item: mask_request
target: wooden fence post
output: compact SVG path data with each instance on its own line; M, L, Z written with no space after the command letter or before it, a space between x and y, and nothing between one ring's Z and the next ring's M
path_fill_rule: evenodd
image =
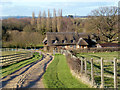
M114 62L114 88L117 88L117 59L115 57Z
M85 62L84 60L85 66L85 75L87 75L87 59L85 57Z
M104 70L103 59L101 57L101 84L100 88L104 88Z
M94 85L94 75L93 62L93 58L91 58L91 77L92 85Z
M81 57L81 75L83 72L83 59Z

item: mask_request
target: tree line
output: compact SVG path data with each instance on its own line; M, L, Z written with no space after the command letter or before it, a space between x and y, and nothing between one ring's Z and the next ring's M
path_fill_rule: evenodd
M57 11L54 9L52 14L49 9L47 12L47 14L45 11L41 12L40 10L38 17L35 17L35 13L33 11L32 16L32 18L24 18L18 19L14 18L10 18L2 20L2 34L3 46L6 47L33 47L33 46L35 47L42 44L43 39L45 38L46 32L68 32L89 33L91 39L95 39L98 42L109 42L118 41L118 37L119 31L117 25L118 27L118 21L119 21L117 13L118 13L118 8L116 7L100 7L100 8L93 10L88 17L83 19L81 18L76 18L71 15L68 15L68 17L62 16L62 9L60 9Z
M38 32L42 34L43 36L44 34L45 36L46 32L72 32L76 30L75 28L76 22L80 22L76 24L80 24L81 22L79 19L78 21L76 20L72 17L63 17L62 14L62 9L59 9L57 13L55 9L53 11L53 16L50 11L49 9L46 15L46 13L44 10L42 14L40 10L38 17L39 18L35 18L35 13L33 12L32 14L32 18L30 22L30 24L26 25L26 26L23 30L23 31L30 32Z
M39 14L37 18L36 19L34 11L32 14L32 18L25 18L17 19L13 18L5 19L1 22L3 22L2 27L2 34L3 46L8 47L33 47L33 46L35 47L42 44L42 40L45 38L46 32L73 32L77 31L78 32L82 32L83 24L82 25L83 21L80 19L76 18L76 19L70 16L68 17L63 17L62 14L62 9L58 10L58 12L56 12L55 8L53 11L53 16L50 11L49 9L46 15L46 13L44 10L43 13L39 12Z

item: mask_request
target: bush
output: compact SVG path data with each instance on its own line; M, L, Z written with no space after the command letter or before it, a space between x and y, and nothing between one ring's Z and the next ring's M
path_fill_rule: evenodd
M75 49L71 51L74 55L77 53L84 53L95 52L93 53L98 52L108 52L119 51L120 48L118 47L106 47L104 48L93 48L85 49L81 49L75 50Z
M76 59L71 57L71 55L69 54L67 55L66 56L67 62L71 70L74 70L76 72L80 72L80 66L81 62L77 57Z

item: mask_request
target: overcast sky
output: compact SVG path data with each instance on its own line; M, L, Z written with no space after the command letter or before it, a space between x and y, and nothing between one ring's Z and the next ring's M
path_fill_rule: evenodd
M49 8L52 14L54 7L56 10L61 9L63 10L63 16L68 15L72 15L85 16L89 14L91 10L93 10L100 7L109 6L118 6L118 1L120 0L0 0L0 16L31 16L33 11L34 11L36 16L38 16L39 11L43 12L45 10L46 12Z

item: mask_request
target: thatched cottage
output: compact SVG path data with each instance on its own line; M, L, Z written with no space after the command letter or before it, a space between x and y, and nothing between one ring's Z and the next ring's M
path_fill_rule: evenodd
M68 49L71 48L77 49L82 48L82 49L90 47L95 45L96 43L91 40L87 34L83 33L68 32L47 32L46 35L45 39L43 40L44 48L45 51L60 50L62 48Z

